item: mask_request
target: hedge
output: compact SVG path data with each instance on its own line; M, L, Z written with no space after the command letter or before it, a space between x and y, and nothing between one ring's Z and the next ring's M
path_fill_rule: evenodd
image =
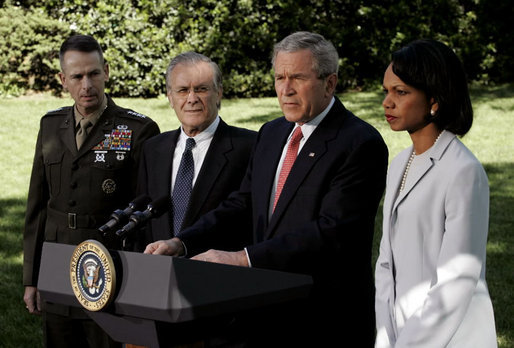
M0 31L6 40L0 43L0 94L19 94L30 90L59 92L61 88L55 77L58 70L57 51L63 39L71 33L86 33L95 36L105 50L105 56L110 64L111 74L108 90L114 96L152 97L165 92L164 71L170 59L179 52L192 49L209 56L219 64L224 76L224 92L226 96L268 96L274 93L270 56L273 44L292 32L299 30L316 31L334 43L340 54L339 90L350 88L374 88L380 83L384 69L389 61L391 51L416 38L429 37L441 40L452 46L464 62L469 79L485 82L512 82L514 77L514 37L507 34L514 8L507 1L453 0L414 1L410 0L335 0L327 1L305 0L159 0L99 0L92 5L81 0L43 1L5 1L0 12Z

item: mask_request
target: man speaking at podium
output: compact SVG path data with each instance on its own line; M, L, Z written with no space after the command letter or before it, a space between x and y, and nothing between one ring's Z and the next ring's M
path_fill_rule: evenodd
M170 240L158 241L148 245L145 252L153 254L184 255L198 260L308 274L313 276L313 288L307 301L279 308L271 314L256 313L245 317L249 322L243 338L255 346L372 347L374 343L374 292L371 254L375 215L384 189L388 154L382 138L375 129L349 112L334 94L337 82L338 54L334 46L320 35L307 32L298 32L290 35L274 46L273 61L276 94L284 116L263 125L259 132L256 147L239 191L232 194L219 207L203 216L199 221ZM253 244L242 245L239 251L225 251L210 249L220 240L236 239L245 234L253 235Z

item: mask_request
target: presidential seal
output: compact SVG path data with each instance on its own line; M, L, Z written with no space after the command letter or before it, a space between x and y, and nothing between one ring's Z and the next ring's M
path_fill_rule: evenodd
M74 251L70 263L70 278L72 290L80 304L85 308L91 311L99 311L108 305L114 297L116 285L116 274L113 261L107 249L99 242L95 240L86 240L77 246Z

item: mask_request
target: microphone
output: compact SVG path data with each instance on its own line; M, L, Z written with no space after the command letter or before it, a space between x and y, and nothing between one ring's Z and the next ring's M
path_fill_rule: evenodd
M140 209L146 205L151 201L150 197L146 195L140 195L127 205L129 206L123 210L119 209L115 210L111 215L109 221L99 228L99 231L106 235L107 231L112 229L119 224L126 222L131 214L138 209Z
M123 237L127 233L131 231L143 223L152 218L158 217L168 210L170 203L170 195L166 194L166 195L160 197L152 202L148 204L147 208L143 212L139 211L136 211L130 215L129 221L123 228L118 230L115 234L119 237Z

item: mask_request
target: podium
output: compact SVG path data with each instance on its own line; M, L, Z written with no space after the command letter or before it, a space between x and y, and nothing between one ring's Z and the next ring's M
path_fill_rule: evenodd
M232 266L159 255L149 255L132 252L109 250L116 266L117 289L114 299L109 306L98 312L84 310L96 322L116 341L148 346L154 348L165 347L175 343L202 338L208 330L215 330L216 325L232 315L264 307L271 307L307 297L312 285L311 276L262 269ZM70 280L70 262L75 246L46 242L43 246L38 286L42 299L48 302L82 308L71 287Z

